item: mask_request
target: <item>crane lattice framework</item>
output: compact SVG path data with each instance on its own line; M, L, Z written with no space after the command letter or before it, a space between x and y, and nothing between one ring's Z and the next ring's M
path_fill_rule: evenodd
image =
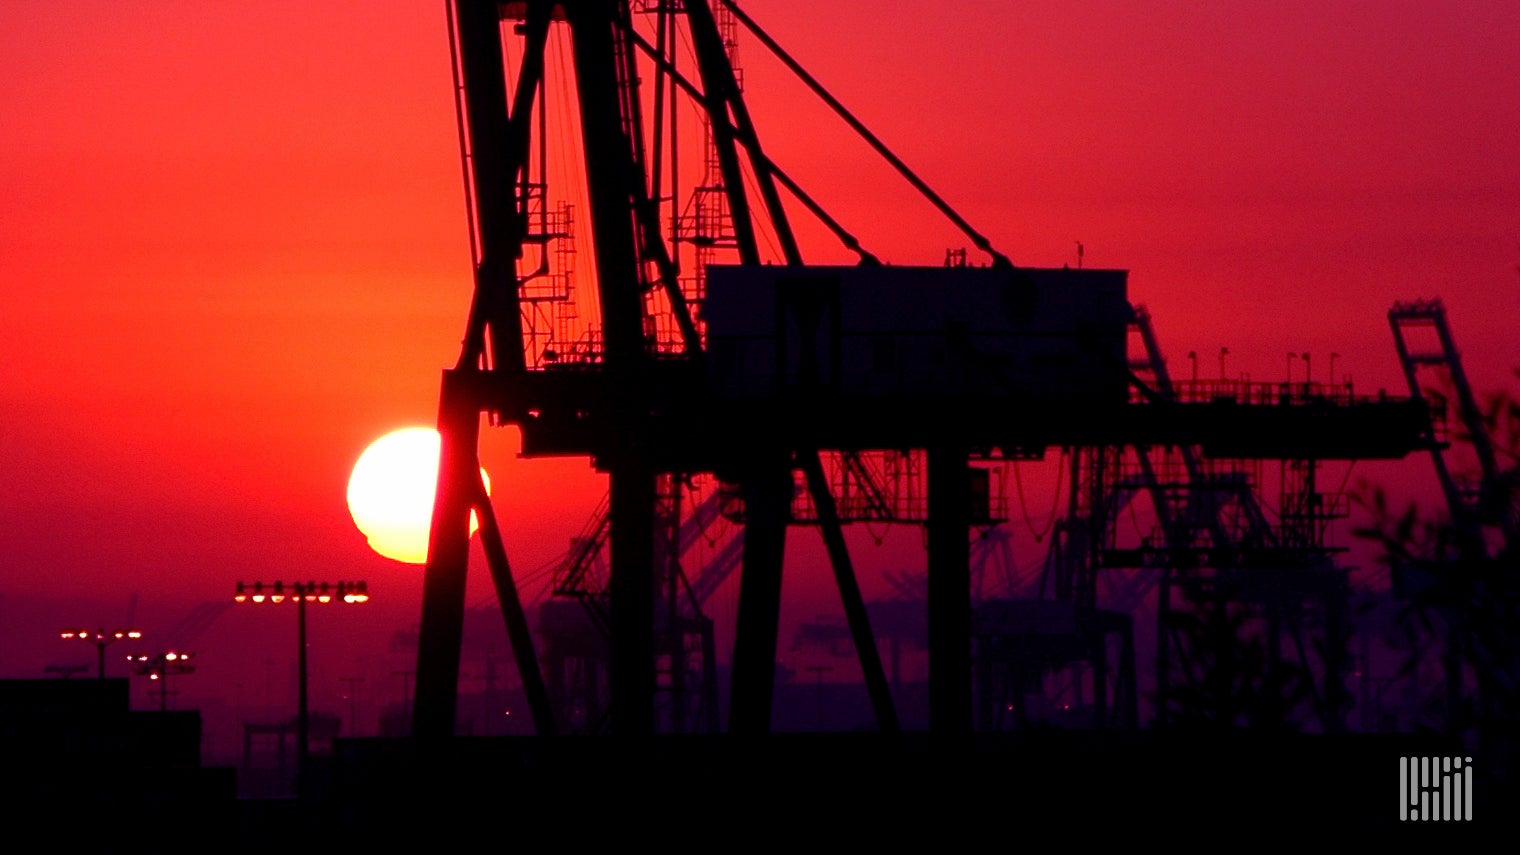
M1501 468L1495 445L1478 400L1467 377L1442 301L1438 299L1399 301L1387 312L1397 351L1412 396L1442 398L1441 410L1453 409L1475 461L1475 471L1461 471L1461 464L1450 458L1445 442L1431 448L1431 457L1458 539L1458 548L1467 559L1487 555L1513 539L1520 525L1505 490L1505 479L1513 474Z
M1131 614L1154 590L1156 626L1155 712L1158 720L1167 720L1178 683L1194 688L1212 676L1198 664L1210 658L1177 617L1190 612L1228 608L1239 612L1240 632L1259 632L1265 667L1274 671L1285 657L1294 657L1309 681L1306 701L1324 731L1342 731L1346 706L1349 572L1334 561L1343 548L1329 543L1330 525L1348 514L1345 495L1322 492L1317 481L1321 461L1312 447L1273 454L1280 466L1276 519L1270 519L1257 493L1262 484L1262 460L1203 453L1196 445L1074 449L1069 514L1057 528L1047 565L1056 597L1094 606L1101 581L1108 583L1107 607L1120 614ZM1170 375L1147 309L1138 304L1132 329L1141 344L1133 367L1162 398L1170 400L1223 397L1278 401L1280 406L1341 406L1355 403L1350 384L1318 383L1243 384L1229 379L1174 381ZM1123 510L1142 495L1149 498L1155 528L1134 542L1122 542L1117 523Z
M438 420L442 441L419 629L413 735L426 738L453 734L472 510L538 733L554 734L557 724L499 530L478 470L480 419L520 429L522 456L586 456L608 479L607 527L610 731L635 736L654 732L661 483L706 474L731 487L742 502L743 536L727 730L737 734L769 731L785 540L799 479L815 512L880 729L897 730L898 722L845 540L824 456L912 450L924 457L928 582L929 728L946 734L970 731L973 711L968 529L975 523L973 460L1025 456L1054 445L1188 444L1236 457L1401 457L1429 440L1423 400L1325 402L1239 394L1200 400L1167 400L1134 376L1123 355L1130 312L1124 271L1017 267L914 174L731 0L631 3L626 0L454 0L449 7L474 264L474 286L458 361L442 373ZM886 266L767 154L745 103L722 17L735 20L795 74L989 259L987 265ZM551 30L568 31L586 205L582 216L556 215L545 168L546 58ZM551 274L573 221L590 223L596 322L582 324L580 337L549 348L534 315L566 291ZM723 215L704 233L674 211L685 192L677 185L675 99L700 114L716 169L700 170L701 211ZM859 258L855 265L806 265L782 194ZM681 249L699 245L734 258L683 271ZM652 15L656 36L645 38L634 21ZM761 257L761 233L780 258Z
M1472 458L1464 460L1451 452L1451 443L1443 442L1430 448L1431 461L1445 500L1452 539L1449 555L1439 556L1453 561L1453 566L1480 564L1511 551L1520 536L1520 511L1514 500L1514 484L1520 481L1520 466L1503 466L1494 434L1467 376L1442 300L1419 299L1396 302L1387 313L1395 345L1412 396L1436 398L1438 411L1454 410L1461 441ZM1449 715L1460 708L1464 691L1461 661L1470 642L1449 629L1442 666L1445 676L1445 707ZM1442 582L1404 560L1393 566L1393 589L1398 596L1418 598L1425 590ZM1450 616L1443 607L1443 619Z

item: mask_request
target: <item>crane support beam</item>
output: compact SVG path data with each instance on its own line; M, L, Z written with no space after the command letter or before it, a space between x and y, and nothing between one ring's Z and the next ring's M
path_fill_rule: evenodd
M438 473L424 579L413 717L413 735L425 739L449 737L454 733L470 539L469 522L474 491L479 479L478 444L481 407L469 384L476 372L443 371L437 427L441 437Z
M634 203L645 176L635 158L633 140L623 112L624 83L618 74L627 45L617 35L623 24L618 20L619 4L611 2L582 2L565 5L571 34L588 197L594 245L594 259L605 346L605 361L611 370L627 373L644 360L643 302L634 221Z
M549 696L541 673L530 630L508 559L495 514L484 483L477 475L473 485L473 504L480 525L482 545L490 570L512 649L512 653L530 709L536 732L540 735L554 735L557 731Z
M843 535L837 510L818 452L799 453L799 461L819 517L820 527L841 596L842 604L880 731L887 733L899 732L900 726L866 608Z
M705 90L703 94L706 112L717 119L710 124L714 137L714 146L732 214L731 219L742 261L746 264L760 264L759 250L746 195L739 191L744 185L736 149L729 108L738 97L737 84L716 25L704 0L693 0L685 5ZM782 234L789 239L789 231Z
M626 458L610 472L609 539L610 556L609 603L611 630L610 667L612 716L612 732L618 735L651 735L655 728L653 704L655 684L653 603L655 598L654 569L654 510L656 495L656 473L634 458Z
M840 396L804 404L783 399L716 401L696 365L678 360L662 360L649 365L646 415L657 429L643 453L658 470L693 472L710 471L724 459L746 455L749 441L761 438L795 448L812 447L823 451L924 449L941 434L945 424L961 425L970 448L1039 450L1067 446L1196 446L1205 458L1280 460L1393 460L1440 446L1432 434L1431 407L1424 399L1388 396L1340 400L1278 396L1266 387L1203 400L1157 401L1051 408L1011 397L947 400L926 396L900 396L889 399ZM533 414L508 421L521 427L524 456L600 456L627 428L616 420L611 402L617 386L607 371L582 369L566 372L480 373L482 407L507 416L520 408Z
M516 135L509 115L498 15L494 4L455 0L457 63L461 79L469 191L474 204L470 219L478 257L473 259L475 284L463 348L458 363L461 368L479 364L484 356L488 328L494 366L523 370L526 361L520 344L523 331L518 305L515 263L520 250L521 224L515 208L514 181L524 165L526 150L518 136L527 123L527 112L518 118ZM541 43L544 31L541 25L536 32ZM523 90L531 94L532 88L525 80Z
M989 255L995 267L1005 268L1013 266L1006 256L993 248L989 240L973 228L857 118L747 15L730 0L720 0L725 7L804 83L916 189L964 233L976 247Z
M948 441L930 448L927 453L929 518L927 526L928 570L929 731L951 737L969 735L973 726L971 589L970 582L970 483L967 446Z
M785 538L793 484L788 454L775 450L757 455L740 482L744 506L745 533L733 657L729 731L734 734L751 735L769 733L771 721Z

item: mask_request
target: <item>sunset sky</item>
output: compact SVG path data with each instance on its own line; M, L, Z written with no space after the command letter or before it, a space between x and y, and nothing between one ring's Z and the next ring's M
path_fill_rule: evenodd
M201 603L229 601L236 580L367 578L376 599L365 616L313 615L315 639L355 639L353 649L323 653L322 703L344 674L366 673L371 696L402 693L380 647L418 621L422 571L372 554L344 505L348 472L368 443L394 427L433 424L440 371L456 359L472 283L443 0L188 2L184 0L9 0L1 4L0 241L0 407L0 677L39 677L48 664L94 661L55 637L64 625L112 628L129 620L162 639ZM1288 353L1310 353L1316 380L1352 378L1358 392L1406 392L1385 314L1396 300L1441 298L1479 392L1513 387L1520 300L1520 16L1512 0L1206 3L1069 0L865 3L750 0L741 7L1002 253L1024 266L1084 265L1129 270L1130 299L1149 308L1175 377L1187 375L1191 350L1208 377L1227 346L1227 374L1282 381ZM747 99L769 153L884 261L934 265L968 241L740 32ZM515 568L525 572L555 557L591 514L603 486L585 460L517 460L514 435L488 429L481 446ZM237 610L197 637L205 685L263 686L271 659L284 668L295 645L293 618ZM1410 466L1369 465L1359 474L1418 487L1431 468L1423 459ZM490 600L480 561L472 564L471 603ZM262 644L257 666L224 652ZM844 263L849 254L825 248L810 259Z

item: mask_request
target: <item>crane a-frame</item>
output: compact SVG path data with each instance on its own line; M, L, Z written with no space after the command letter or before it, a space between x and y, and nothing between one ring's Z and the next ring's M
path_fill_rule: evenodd
M931 731L962 732L972 727L969 546L973 458L1027 454L1050 445L1188 444L1227 457L1400 457L1429 442L1429 419L1421 400L1325 401L1239 397L1181 400L1158 395L1131 372L1122 348L1130 315L1124 271L1018 267L951 208L731 0L452 0L449 7L473 252L474 287L458 361L442 373L438 420L442 443L423 591L413 722L418 737L449 736L454 726L471 512L478 514L482 543L538 733L557 729L477 456L481 417L521 429L523 456L585 455L608 477L610 674L613 733L653 733L656 510L661 482L705 473L734 486L743 503L744 535L728 729L739 734L769 729L785 535L797 475L810 495L881 730L899 727L821 458L825 454L915 449L928 458L928 615ZM730 51L736 23L773 53L988 258L985 266L886 266L765 152ZM551 32L567 34L585 204L592 236L595 317L572 338L556 330L545 304L568 304L566 271L554 269L575 219L550 201L546 122ZM855 266L807 265L788 211L806 211L859 260ZM704 135L703 167L689 189L678 185L676 100L692 106ZM777 248L775 258L762 257L762 234ZM652 23L654 36L642 35L636 17Z

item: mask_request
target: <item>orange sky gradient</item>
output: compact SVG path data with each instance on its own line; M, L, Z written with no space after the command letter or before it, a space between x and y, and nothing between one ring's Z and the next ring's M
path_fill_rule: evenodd
M370 668L369 692L400 694L378 664L387 642L418 620L422 571L370 553L344 503L348 471L368 443L396 426L433 423L440 371L456 359L472 283L443 0L188 2L181 0L10 0L0 5L5 120L0 125L0 339L6 343L0 377L0 676L41 677L45 665L90 658L55 638L65 623L108 628L129 619L162 636L200 602L229 602L235 580L367 578L375 598L363 618L323 614L314 638L354 637L360 645L317 665L330 695L341 673ZM1217 376L1219 348L1229 347L1227 374L1284 380L1286 352L1311 353L1315 380L1349 374L1359 392L1405 391L1385 314L1395 301L1441 297L1478 391L1513 387L1520 289L1520 16L1510 0L1353 2L897 2L749 0L740 5L1015 265L1074 265L1080 240L1086 266L1128 269L1131 301L1148 306L1175 377L1187 376L1191 349L1204 376ZM747 101L769 154L885 262L934 265L969 242L740 32ZM518 461L513 431L486 430L481 447L515 569L525 572L555 557L590 515L603 487L585 460ZM258 640L262 664L226 692L248 696L294 653L293 620L233 612L197 640L206 688L244 666L216 651ZM1423 458L1409 466L1369 465L1359 473L1420 489L1431 468ZM472 565L472 602L490 599L490 584L480 561ZM848 263L848 252L824 247L807 260ZM863 577L868 596L885 585Z

